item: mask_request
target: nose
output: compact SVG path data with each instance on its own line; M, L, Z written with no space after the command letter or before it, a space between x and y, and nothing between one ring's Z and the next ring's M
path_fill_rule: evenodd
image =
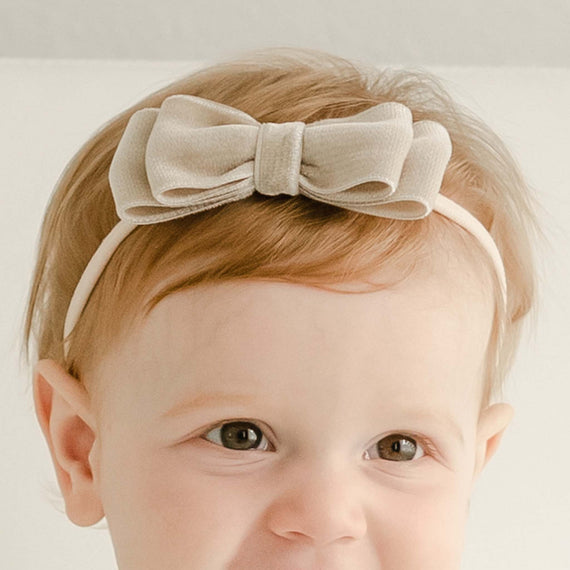
M367 530L367 525L363 500L362 484L354 473L321 467L299 471L295 475L283 473L282 484L276 481L276 486L279 490L278 496L271 506L268 525L271 531L275 534L293 541L305 542L314 546L322 546L335 542L345 542L350 543L363 537Z

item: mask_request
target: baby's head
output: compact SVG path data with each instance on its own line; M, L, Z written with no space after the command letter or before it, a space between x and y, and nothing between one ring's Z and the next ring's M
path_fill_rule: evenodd
M82 527L107 519L120 570L220 570L324 568L328 570L458 570L470 495L477 477L496 449L513 409L499 399L516 351L524 318L534 305L535 275L530 236L537 228L533 199L510 153L487 126L452 100L437 80L424 72L377 70L320 52L289 48L266 50L201 70L149 96L105 125L75 156L59 181L46 212L27 314L25 347L35 331L34 400L39 421L48 443L69 519ZM406 105L416 121L435 121L447 129L453 148L439 191L476 217L492 237L504 265L507 287L506 305L497 264L474 234L438 211L414 220L370 215L300 195L262 195L258 193L173 219L136 226L117 246L64 344L64 325L70 302L89 260L120 220L109 181L110 165L131 115L142 108L159 109L166 98L176 94L196 96L236 108L263 123L310 122L351 116L388 101ZM222 137L212 149L212 164L224 150Z

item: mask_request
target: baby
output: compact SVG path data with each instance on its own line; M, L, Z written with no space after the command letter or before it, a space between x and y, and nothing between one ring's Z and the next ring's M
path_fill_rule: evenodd
M316 50L273 47L201 69L148 96L104 125L74 156L58 182L46 212L27 312L25 342L37 341L33 379L35 411L48 444L69 520L82 527L107 519L119 570L459 570L471 490L514 414L501 389L517 349L522 323L534 307L536 277L531 235L538 227L532 195L508 149L486 124L451 99L439 80L427 72L373 68Z

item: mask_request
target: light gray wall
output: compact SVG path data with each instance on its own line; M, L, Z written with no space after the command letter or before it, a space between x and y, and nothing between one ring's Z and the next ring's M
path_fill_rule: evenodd
M34 58L69 58L197 60L220 56L230 52L272 45L302 45L375 62L440 65L495 65L565 67L570 66L570 0L228 0L163 0L154 2L137 0L100 0L93 2L70 0L0 0L0 56Z

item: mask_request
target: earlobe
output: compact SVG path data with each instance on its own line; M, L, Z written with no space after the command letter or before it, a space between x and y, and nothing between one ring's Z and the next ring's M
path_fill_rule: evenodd
M512 419L515 411L511 405L504 403L497 403L486 408L481 414L479 419L477 431L476 454L473 478L473 484L491 458L497 450L503 434Z
M34 404L37 418L49 448L59 485L66 504L66 513L70 520L79 526L89 526L99 521L104 515L95 480L90 457L95 446L97 433L95 420L90 405L89 396L83 385L66 371L58 362L50 359L42 359L36 363L33 376L33 386Z

